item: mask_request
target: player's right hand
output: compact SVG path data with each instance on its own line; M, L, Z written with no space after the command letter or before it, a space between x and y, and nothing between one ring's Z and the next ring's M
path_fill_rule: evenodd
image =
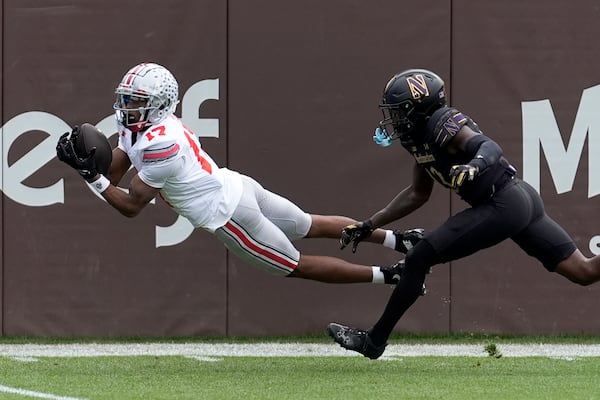
M472 181L479 172L479 168L470 164L466 164L462 165L453 165L450 170L451 182L452 188L457 189L462 186L465 181Z
M343 228L340 239L340 249L343 249L351 243L352 243L352 252L355 253L358 245L361 241L368 238L372 234L373 230L372 223L370 220L367 220L362 222L358 222L354 224L349 225Z
M98 174L95 161L94 154L96 149L92 148L89 154L83 157L81 157L76 153L73 141L76 137L78 133L78 127L75 127L72 132L66 132L60 137L56 147L57 157L59 160L65 163L77 171L82 177L88 181L94 178Z

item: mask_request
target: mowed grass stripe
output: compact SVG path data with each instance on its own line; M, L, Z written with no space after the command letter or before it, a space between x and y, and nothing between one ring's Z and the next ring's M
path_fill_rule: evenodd
M600 382L597 378L600 367L600 357L577 357L570 359L542 357L412 357L392 358L382 362L359 357L223 357L220 361L206 362L194 358L177 356L39 357L37 362L23 362L0 356L0 384L8 387L21 388L41 393L51 393L61 396L94 400L135 399L146 400L225 399L266 400L325 399L329 400L400 399L426 399L463 400L476 399L547 400L598 399L600 395ZM9 398L15 400L21 398L11 394Z

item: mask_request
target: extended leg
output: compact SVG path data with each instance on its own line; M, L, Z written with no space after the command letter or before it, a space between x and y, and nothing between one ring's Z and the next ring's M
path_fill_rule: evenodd
M351 263L339 258L324 256L300 255L300 260L295 270L287 276L290 277L308 279L328 283L366 283L370 282L377 283L396 284L399 280L403 272L403 264L400 262L389 267L369 266ZM380 275L379 279L374 278L374 274Z
M335 323L329 324L327 329L330 336L344 348L358 352L368 358L375 359L382 355L387 344L387 340L397 322L422 293L423 283L430 266L434 264L434 250L428 242L422 241L407 255L406 264L400 280L390 298L383 313L377 323L368 331L349 327Z
M558 264L555 271L575 283L586 286L600 281L600 256L596 256L588 258L583 255L580 250L576 249L569 257Z

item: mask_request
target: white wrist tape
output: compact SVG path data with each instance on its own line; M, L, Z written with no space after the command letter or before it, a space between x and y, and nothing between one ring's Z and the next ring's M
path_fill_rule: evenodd
M383 242L383 246L388 248L395 249L396 243L396 238L392 230L386 230L386 232L385 237Z
M381 271L381 267L377 266L372 266L372 283L385 283L385 278L383 272Z
M89 184L99 193L103 192L109 187L111 183L110 182L105 176L101 175L100 176L100 177L95 181Z

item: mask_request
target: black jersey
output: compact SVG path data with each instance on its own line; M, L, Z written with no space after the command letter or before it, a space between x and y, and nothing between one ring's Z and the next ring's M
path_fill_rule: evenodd
M412 154L418 164L424 168L432 178L447 188L453 189L451 183L450 169L454 165L468 164L476 155L473 151L473 154L460 151L451 154L448 150L448 144L465 124L478 133L483 134L476 123L470 118L454 108L448 107L442 107L433 113L425 127L419 141L409 144L403 144L408 151ZM490 197L501 183L515 174L516 170L502 155L496 164L488 166L471 181L464 182L456 191L460 197L470 204L476 204Z

